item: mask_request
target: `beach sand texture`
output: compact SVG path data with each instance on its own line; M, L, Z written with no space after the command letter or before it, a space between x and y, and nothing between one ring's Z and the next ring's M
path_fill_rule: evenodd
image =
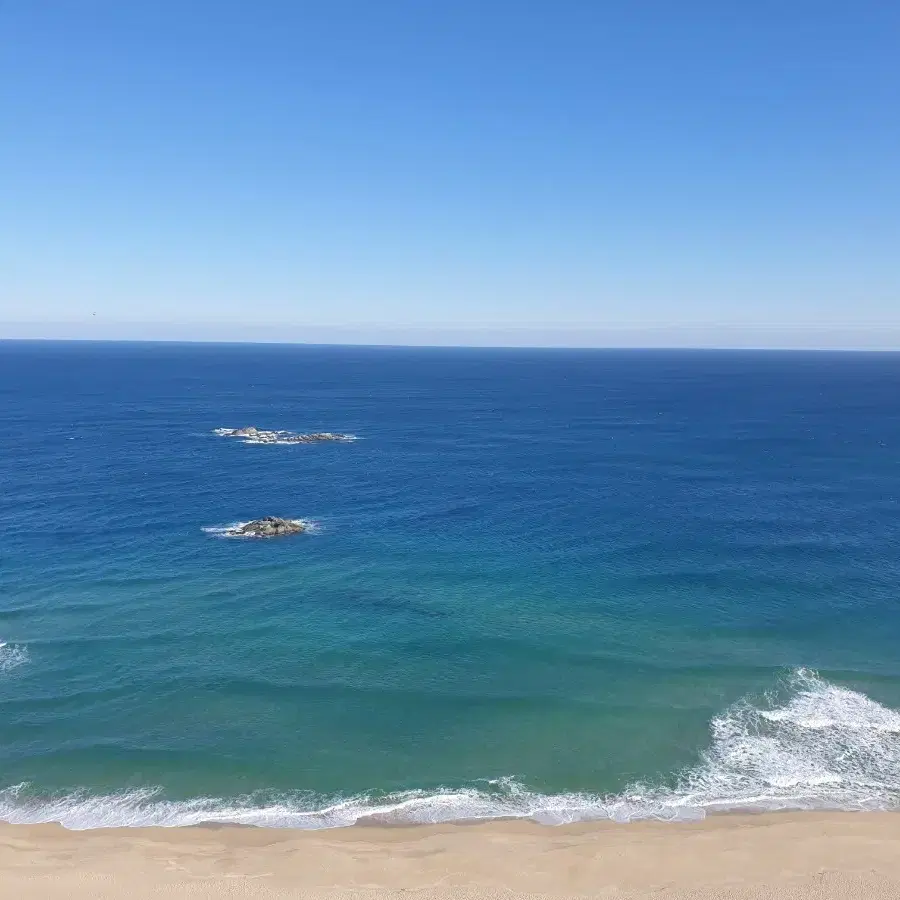
M445 898L560 897L592 896L612 900L688 900L788 898L900 898L900 816L892 813L786 813L782 814L719 816L688 824L643 823L630 825L598 824L553 828L522 822L390 828L365 826L314 832L236 827L202 827L171 829L118 829L71 832L54 825L0 827L0 896L28 900L108 898L355 898L373 900L441 900Z

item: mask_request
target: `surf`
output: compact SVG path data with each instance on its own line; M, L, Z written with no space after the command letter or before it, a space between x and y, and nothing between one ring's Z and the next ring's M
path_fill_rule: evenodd
M309 792L278 794L260 793L232 798L167 799L161 787L98 796L81 790L45 795L35 785L19 784L0 790L0 820L16 824L56 822L75 830L109 827L180 827L210 823L226 823L278 828L318 829L350 826L361 822L410 825L511 818L553 825L604 820L627 822L651 819L676 822L701 819L710 813L788 810L900 810L900 713L848 688L828 682L810 669L792 671L769 695L743 698L710 722L710 741L695 765L649 784L633 784L616 794L571 793L543 794L510 777L491 779L461 789L417 790L389 793L374 792L348 797L321 797Z

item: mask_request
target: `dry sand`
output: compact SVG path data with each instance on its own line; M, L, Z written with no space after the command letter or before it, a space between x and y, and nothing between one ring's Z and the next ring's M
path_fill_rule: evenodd
M600 824L554 828L519 822L398 828L362 826L319 832L245 828L117 829L70 833L58 826L0 826L0 899L85 900L89 898L254 898L308 898L312 900L426 900L590 896L616 900L688 900L788 898L856 898L860 900L900 900L900 815L890 813L802 814L713 817L697 824Z

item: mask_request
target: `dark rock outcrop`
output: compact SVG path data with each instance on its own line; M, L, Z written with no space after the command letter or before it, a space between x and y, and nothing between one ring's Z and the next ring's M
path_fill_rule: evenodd
M277 444L301 444L334 441L353 441L355 436L342 433L322 432L301 434L285 431L263 430L251 426L235 429L223 428L215 429L215 433L223 437L241 438L252 443Z
M230 529L227 533L232 536L259 537L274 537L302 533L308 529L307 523L297 520L292 520L270 516L267 516Z

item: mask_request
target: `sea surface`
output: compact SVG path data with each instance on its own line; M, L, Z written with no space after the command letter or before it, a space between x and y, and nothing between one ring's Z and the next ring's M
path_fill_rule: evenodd
M0 819L13 822L59 821L72 828L229 822L314 828L364 821L421 822L513 815L550 823L597 819L692 819L717 810L900 807L900 355L844 353L496 350L0 342L0 806ZM252 425L262 428L353 433L356 442L255 446L213 434L215 428ZM314 521L308 534L271 540L223 538L222 527L269 514Z

